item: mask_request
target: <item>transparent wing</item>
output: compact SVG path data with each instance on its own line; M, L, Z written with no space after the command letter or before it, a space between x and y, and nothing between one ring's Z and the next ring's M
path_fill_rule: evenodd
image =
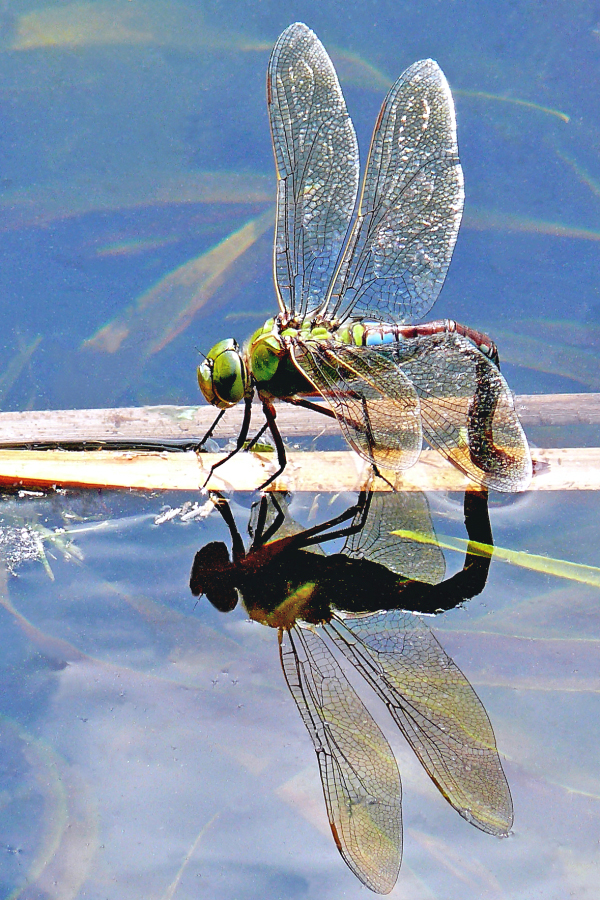
M353 559L369 559L406 578L433 584L441 583L445 574L445 561L442 551L437 544L426 495L417 491L401 493L373 493L367 518L361 530L348 536L342 552ZM398 529L412 530L426 536L432 543L422 543L391 533ZM353 524L359 523L362 513L358 511Z
M439 66L432 60L423 60L410 66L393 86L384 102L374 131L357 218L324 311L326 318L344 318L351 313L378 321L399 322L422 317L433 305L442 287L451 259L461 220L464 200L463 177L458 155L454 106L449 86Z
M387 741L322 640L313 630L296 628L289 632L283 632L280 644L280 658L286 681L313 742L317 754L328 816L335 842L345 862L358 878L373 891L388 893L395 884L401 864L402 846L401 785L397 764Z
M396 364L381 353L370 348L340 344L313 342L296 342L292 349L294 362L332 407L346 440L363 457L381 468L397 471L411 467L419 457L422 442L419 401L413 386Z
M512 826L513 810L510 792L497 752L493 730L484 708L465 676L445 652L431 632L417 617L396 610L357 617L334 618L325 629L352 664L363 676L383 700L427 772L442 794L465 819L483 831L497 835L506 835Z
M267 79L268 105L278 181L274 268L280 308L294 316L304 316L322 306L355 206L358 187L359 162L357 141L334 68L324 48L314 33L303 24L296 23L285 30L276 43L270 60Z
M414 386L420 399L423 433L427 441L476 482L500 491L517 491L527 489L532 475L532 465L528 444L514 407L511 391L497 367L466 338L456 333L445 332L406 340L393 346L392 353L402 371Z

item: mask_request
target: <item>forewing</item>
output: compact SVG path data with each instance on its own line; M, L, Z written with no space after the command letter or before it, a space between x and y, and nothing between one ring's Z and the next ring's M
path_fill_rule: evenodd
M384 355L367 347L357 347L334 342L324 343L312 341L302 343L297 341L292 350L294 362L332 407L346 440L360 455L380 468L398 471L411 467L419 457L422 441L419 401L413 386L396 364Z
M327 304L326 316L343 318L350 313L379 321L398 322L422 317L433 305L444 283L459 229L464 201L463 175L459 160L453 99L446 78L435 61L428 59L415 63L404 72L388 93L375 126L357 217Z
M389 493L385 492L374 493L371 499L368 515L363 527L355 533L348 536L342 552L353 559L365 558L378 563L406 578L433 584L441 582L445 573L445 560L441 549L437 544L426 495L418 491ZM429 541L423 542L401 537L393 532L399 529L410 530L425 536ZM359 510L355 518L355 523L359 522L361 514Z
M385 702L391 714L441 793L464 818L483 831L497 835L506 835L512 826L513 810L510 792L497 752L494 734L485 709L465 676L445 652L431 632L417 617L394 610L357 617L336 618L325 628L341 650Z
M324 48L314 33L303 24L296 23L285 30L276 43L270 60L267 79L268 105L278 181L276 229L274 255L275 280L281 309L293 315L305 316L321 307L334 271L355 205L358 187L359 162L357 141L334 68Z
M328 815L334 839L343 859L358 878L373 891L387 893L394 887L400 867L402 850L401 786L397 765L389 744L320 637L313 630L296 628L291 632L284 632L280 644L281 663L287 683L316 749Z
M528 444L514 407L512 393L496 365L477 349L470 340L457 333L445 332L403 341L395 346L395 357L399 366L414 386L420 398L423 433L427 441L476 482L500 491L518 491L528 488L532 474L532 464Z

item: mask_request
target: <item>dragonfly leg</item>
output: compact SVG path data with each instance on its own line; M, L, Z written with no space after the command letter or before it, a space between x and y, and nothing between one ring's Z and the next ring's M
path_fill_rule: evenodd
M367 432L366 436L369 443L369 451L368 458L372 465L374 475L380 478L389 486L392 491L397 492L397 487L383 475L374 461L373 450L375 442L371 426L368 407L364 396L362 399L362 419L360 423L348 418L347 422L356 428L360 428L364 424ZM335 419L336 415L332 410L327 407L299 398L286 398L286 402L303 407ZM356 397L358 395L352 394L350 396Z
M362 490L357 503L336 517L306 530L292 537L288 546L302 547L325 542L335 539L349 536L362 530L367 519L371 503L373 492L369 490ZM344 528L331 531L327 534L322 533L341 524L351 518L355 519L351 525Z
M205 481L202 486L203 489L209 481L216 469L227 462L243 448L247 438L251 420L251 414L252 396L247 396L244 401L245 403L244 415L242 425L238 435L236 448L224 458L212 466ZM218 421L219 416L213 426L214 427Z
M263 435L270 425L266 422L248 444L245 448L248 451L253 449L253 448Z
M285 468L287 461L286 453L284 443L276 423L276 412L274 406L270 401L263 399L262 403L267 425L270 431L274 441L277 454L278 464L278 468L257 490L263 490L277 478Z
M329 407L306 400L302 398L286 398L285 402L302 407L334 419L336 418L335 414Z
M225 522L229 530L232 542L232 554L234 562L238 562L241 559L245 558L246 553L243 541L239 532L230 508L229 504L221 492L211 492L211 500Z
M267 505L265 496L262 498L255 538L253 544L253 548L259 540L259 546L265 544L270 541L274 534L276 534L282 526L285 520L285 515L283 510L277 500L274 493L271 498L273 506L276 508L276 515L274 520L267 530L263 533L266 517L266 511Z
M267 500L266 495L262 495L260 503L258 517L254 534L250 533L253 538L250 550L254 550L257 546L261 546L265 542L265 538L263 536L263 532L266 521L267 509Z
M203 437L195 446L193 449L197 452L200 451L203 446L206 442L212 435L218 424L224 415L227 410L222 408L208 430Z
M375 476L380 478L396 493L396 487L382 474L374 460L374 448L376 443L374 437L372 429L368 406L366 400L363 396L362 399L363 421L366 428L366 435L369 445L369 458L370 458Z
M286 400L286 402L311 410L335 419L336 417L334 412L321 404L318 404L299 398ZM376 464L372 463L374 475L382 479L395 493L397 489L380 471ZM364 413L365 421L368 421L368 412L366 408L364 408ZM369 434L371 433L369 428Z
M381 472L375 463L372 464L374 475L384 481L391 489L394 493L398 492L396 486L385 477Z

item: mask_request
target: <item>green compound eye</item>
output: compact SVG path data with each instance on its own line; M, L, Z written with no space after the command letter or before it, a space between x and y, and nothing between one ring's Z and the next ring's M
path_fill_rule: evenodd
M249 385L249 380L246 368L238 344L232 339L227 339L219 342L211 349L205 361L197 370L199 387L207 401L218 408L225 409L235 405L243 399Z

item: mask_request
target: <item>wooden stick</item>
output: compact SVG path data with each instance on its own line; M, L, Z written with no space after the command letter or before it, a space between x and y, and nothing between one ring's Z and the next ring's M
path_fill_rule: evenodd
M165 406L134 408L0 413L0 484L29 487L71 486L177 490L197 490L220 455L192 453L91 450L84 452L70 451L1 449L3 444L20 444L113 441L195 441L201 438L214 419L216 410L205 405L198 407ZM359 489L367 479L368 465L354 453L347 451L338 453L288 452L288 467L271 489L286 488L296 491L334 491ZM600 448L535 450L536 469L531 490L598 490L600 486ZM522 422L527 425L547 426L600 424L600 394L565 394L557 395L526 395L514 399ZM470 481L434 451L424 451L417 465L399 476L390 475L400 490L463 490ZM224 490L254 490L272 472L272 454L242 453L220 468L208 486ZM278 403L277 423L289 444L308 435L341 435L337 422L306 409ZM241 407L229 410L215 434L220 438L236 437L241 423ZM388 489L383 481L376 482L375 489ZM262 419L257 407L257 425Z
M95 441L139 439L170 440L199 440L216 417L216 410L206 404L196 407L158 406L135 408L10 412L0 413L0 447L4 444L36 442ZM600 424L600 393L579 394L523 395L515 398L516 409L524 426L556 426L586 424ZM289 404L281 403L277 405L277 422L284 437L290 442L308 435L340 435L340 429L336 421ZM216 433L219 438L237 437L243 410L240 406L228 410ZM257 405L256 420L260 422L261 412Z
M197 491L204 481L211 467L221 456L216 454L168 453L97 451L19 451L0 450L0 484L28 488L50 487L123 488L149 490ZM269 489L274 490L287 489L292 491L331 492L360 490L368 476L368 464L351 451L337 452L289 452L286 470ZM530 490L600 490L600 447L533 450L535 470ZM417 464L396 478L397 489L409 491L465 490L470 481L435 451L423 451ZM276 463L271 453L240 453L217 471L207 487L212 489L252 491L266 479ZM378 478L373 487L378 490L389 490L389 486ZM395 474L385 473L393 480Z

